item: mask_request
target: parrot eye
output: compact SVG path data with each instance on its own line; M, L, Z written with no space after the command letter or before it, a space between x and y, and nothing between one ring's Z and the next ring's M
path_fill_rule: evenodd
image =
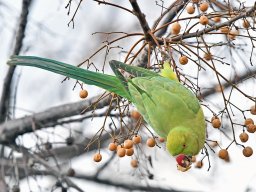
M186 144L183 144L183 148L187 147L186 146Z

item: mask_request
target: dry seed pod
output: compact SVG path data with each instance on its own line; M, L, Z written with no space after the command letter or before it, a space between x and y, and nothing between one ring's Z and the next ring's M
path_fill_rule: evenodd
M73 168L69 168L67 172L67 176L70 176L71 177L75 176L75 170Z
M68 146L73 145L74 141L74 138L73 137L70 137L66 138L66 143Z

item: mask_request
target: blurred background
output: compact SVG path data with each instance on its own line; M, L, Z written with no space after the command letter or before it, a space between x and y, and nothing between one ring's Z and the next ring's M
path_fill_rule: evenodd
M175 159L166 151L164 143L159 143L159 147L150 148L145 145L146 139L152 134L144 127L139 133L143 139L143 143L138 146L133 156L120 158L107 149L107 145L112 141L109 135L113 121L118 125L118 119L107 118L108 127L100 138L100 147L97 141L84 150L87 145L102 126L109 96L104 99L102 106L95 110L91 109L81 116L81 111L97 100L104 91L93 86L83 85L90 95L83 101L79 96L81 86L71 79L63 81L65 77L34 68L26 67L17 67L12 79L8 118L0 124L1 138L1 163L0 191L15 191L18 187L22 192L31 191L92 191L200 191L256 191L256 157L254 153L250 158L242 156L242 146L232 143L234 135L240 145L239 135L244 129L243 124L245 116L256 121L255 115L250 114L249 109L254 103L236 90L229 86L222 92L216 89L218 82L213 71L209 68L200 72L200 81L196 81L198 67L190 61L188 67L177 64L181 72L192 81L197 82L202 93L210 92L202 99L202 103L211 109L203 108L208 122L209 155L205 157L205 152L197 156L197 162L203 158L203 166L197 169L195 163L188 172L181 172L177 170ZM30 55L44 57L76 65L83 62L96 52L102 46L125 33L144 33L136 16L122 9L90 0L82 1L72 23L70 23L80 1L72 1L49 0L39 1L33 0L24 5L29 5L25 31L19 55ZM240 35L234 41L229 41L221 34L213 34L203 37L210 44L216 65L216 69L230 81L237 77L237 86L246 94L250 96L255 100L255 55L253 47L254 39L254 17L250 18L251 27L247 30L240 30ZM25 0L0 1L0 90L3 90L6 75L9 68L6 63L17 43L16 37L19 32L18 28ZM114 43L107 54L105 49L95 55L89 62L85 62L81 67L112 74L107 61L114 59L123 61L128 51L140 37L134 36ZM138 3L150 27L175 1L149 0L140 0ZM211 127L210 120L213 115L225 110L222 93L226 95L229 101L243 112L228 106L232 112L233 127L231 126L226 113L222 116L222 126L219 130ZM253 6L255 1L235 1L229 2L217 1L237 11L237 16ZM224 161L218 157L219 146L214 146L216 140L222 149L228 147L229 161ZM255 133L249 133L249 140L245 145L256 149L256 140ZM114 0L109 2L132 10L130 2ZM207 13L219 12L223 11L210 1L204 1L211 5ZM93 155L100 150L102 161L98 163L93 161ZM131 127L136 126L136 120L127 115L125 119ZM194 21L189 19L181 22L182 28L192 25ZM4 137L10 133L15 135L15 140L8 143ZM131 159L138 159L139 165L136 169L130 165ZM184 7L177 17L189 17ZM115 32L123 33L110 35L96 32ZM178 61L179 52L173 52L174 59ZM195 39L187 40L188 45L193 45ZM162 37L169 37L169 27ZM69 2L73 2L68 15L69 7L65 8ZM241 27L242 20L238 20L235 26ZM199 26L191 31L201 30L205 26ZM139 43L134 52L138 51L143 43ZM176 1L180 3L186 3L192 5L190 1ZM152 55L151 62L156 64L156 60ZM200 60L195 56L191 56L191 60ZM222 22L231 19L223 16ZM200 13L196 7L195 17ZM131 111L136 109L131 105ZM19 130L16 134L11 131ZM118 114L113 111L113 116ZM53 118L48 117L53 113Z

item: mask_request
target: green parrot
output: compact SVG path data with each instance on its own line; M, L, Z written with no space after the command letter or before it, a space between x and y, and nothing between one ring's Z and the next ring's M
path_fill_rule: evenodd
M83 82L90 85L94 85L115 93L127 99L133 103L149 125L152 127L157 134L166 139L166 148L172 156L176 156L177 164L186 170L190 167L191 156L198 154L200 150L204 147L206 123L202 109L196 96L188 89L177 80L177 77L170 66L169 62L164 62L164 68L159 75L152 71L138 67L128 65L124 63L114 60L110 61L110 66L114 72L115 76L100 73L87 70L57 61L33 56L12 56L8 62L9 65L19 65L36 67L66 76ZM120 69L126 71L134 77L127 80L121 73Z

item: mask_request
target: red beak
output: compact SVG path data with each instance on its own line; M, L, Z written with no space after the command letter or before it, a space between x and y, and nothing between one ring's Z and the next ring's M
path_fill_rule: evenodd
M182 154L180 154L176 157L176 161L178 164L179 165L183 167L186 167L185 160L187 158L186 155Z

